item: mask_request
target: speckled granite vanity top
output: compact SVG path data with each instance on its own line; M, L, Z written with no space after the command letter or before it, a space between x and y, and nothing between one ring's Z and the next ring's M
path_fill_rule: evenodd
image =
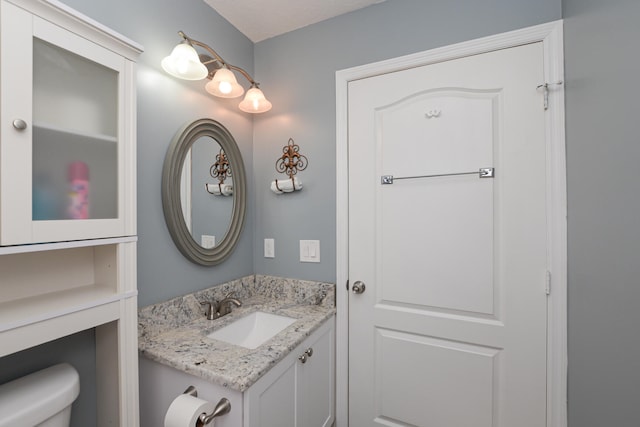
M139 350L142 355L150 359L242 393L299 344L326 320L335 314L335 284L313 282L256 275L250 276L158 304L139 309ZM259 311L282 315L298 319L294 323L257 348L253 350L209 338L207 334L219 329L255 311ZM232 313L215 320L206 320L200 301L220 301L231 292L242 302L242 307L234 308Z

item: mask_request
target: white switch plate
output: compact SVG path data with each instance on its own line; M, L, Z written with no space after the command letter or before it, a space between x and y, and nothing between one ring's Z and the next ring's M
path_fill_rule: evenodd
M215 236L209 235L201 235L201 246L206 249L210 249L214 247L215 247Z
M300 262L307 262L320 263L320 240L300 240Z
M265 238L264 241L264 257L267 258L275 258L274 243L274 239L272 238Z

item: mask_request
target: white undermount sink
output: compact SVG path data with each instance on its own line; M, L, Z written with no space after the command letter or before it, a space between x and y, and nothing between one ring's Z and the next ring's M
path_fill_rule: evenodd
M255 349L265 342L296 321L294 318L262 312L254 312L233 322L226 326L207 335L207 337L251 349Z

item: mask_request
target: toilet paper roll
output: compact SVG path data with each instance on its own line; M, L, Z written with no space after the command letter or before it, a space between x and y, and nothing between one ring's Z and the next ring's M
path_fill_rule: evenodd
M196 427L199 416L203 413L209 414L213 413L215 406L214 404L205 400L186 394L182 394L174 399L166 412L164 426L167 427Z

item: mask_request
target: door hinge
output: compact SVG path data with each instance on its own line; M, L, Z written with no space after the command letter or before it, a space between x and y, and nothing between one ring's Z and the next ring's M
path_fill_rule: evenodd
M347 279L346 284L346 290L349 291L349 279Z
M550 271L546 271L545 284L545 291L546 295L550 295L551 289L551 273Z

